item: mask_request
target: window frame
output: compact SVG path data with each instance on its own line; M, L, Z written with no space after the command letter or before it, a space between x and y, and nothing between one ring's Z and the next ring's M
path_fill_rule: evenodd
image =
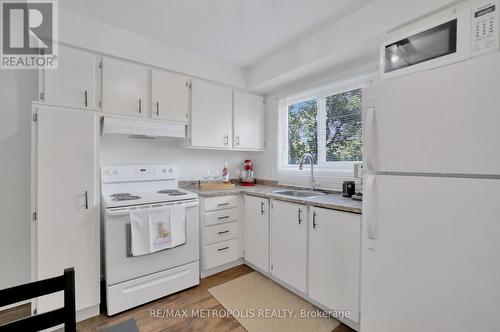
M373 78L373 73L348 80L337 81L328 86L324 86L314 90L309 90L297 95L285 97L280 101L279 112L279 123L278 134L279 138L278 145L278 165L279 171L291 172L298 171L298 166L288 164L288 107L299 102L308 101L312 99L316 99L317 105L317 118L316 116L318 135L318 161L314 168L320 172L332 172L332 171L344 173L353 172L353 165L363 161L326 161L326 98L330 96L339 94L358 89L363 89L371 86Z

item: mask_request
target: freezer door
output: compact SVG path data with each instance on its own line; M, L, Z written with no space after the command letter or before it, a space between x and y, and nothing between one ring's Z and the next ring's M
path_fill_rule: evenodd
M488 174L500 175L500 149L494 147L500 140L500 111L498 95L500 80L500 53L496 52L464 62L381 82L377 85L364 91L364 153L367 168L377 171L423 173Z
M500 194L500 180L386 176L377 176L374 180L370 176L366 186L363 213L361 310L361 331L366 332L403 331L408 332L432 331L455 332L484 331L500 331L500 289L498 285L500 278L500 205L498 201Z

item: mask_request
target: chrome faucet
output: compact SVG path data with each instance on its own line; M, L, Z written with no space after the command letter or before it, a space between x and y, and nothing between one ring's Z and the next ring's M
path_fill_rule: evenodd
M314 160L313 156L309 153L305 153L300 159L299 164L299 169L302 170L303 170L303 166L306 159L309 159L311 167L311 177L310 182L311 190L314 190L316 185L318 185L314 178Z

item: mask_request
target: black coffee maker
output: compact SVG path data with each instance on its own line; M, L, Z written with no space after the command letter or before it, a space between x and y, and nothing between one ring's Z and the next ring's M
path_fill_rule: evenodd
M353 181L345 181L343 182L342 193L344 197L352 197L355 193L355 182Z

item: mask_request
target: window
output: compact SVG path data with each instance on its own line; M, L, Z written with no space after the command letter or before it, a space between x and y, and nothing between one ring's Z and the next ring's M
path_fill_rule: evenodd
M304 153L308 152L312 154L316 164L318 154L317 147L318 141L317 120L317 102L315 98L310 100L302 101L288 106L288 165L298 165L301 157Z
M285 102L282 113L280 130L282 139L281 156L281 167L295 168L304 153L311 153L314 158L315 164L322 168L328 169L345 168L351 168L353 163L362 161L362 88L352 88L335 91L329 91Z

